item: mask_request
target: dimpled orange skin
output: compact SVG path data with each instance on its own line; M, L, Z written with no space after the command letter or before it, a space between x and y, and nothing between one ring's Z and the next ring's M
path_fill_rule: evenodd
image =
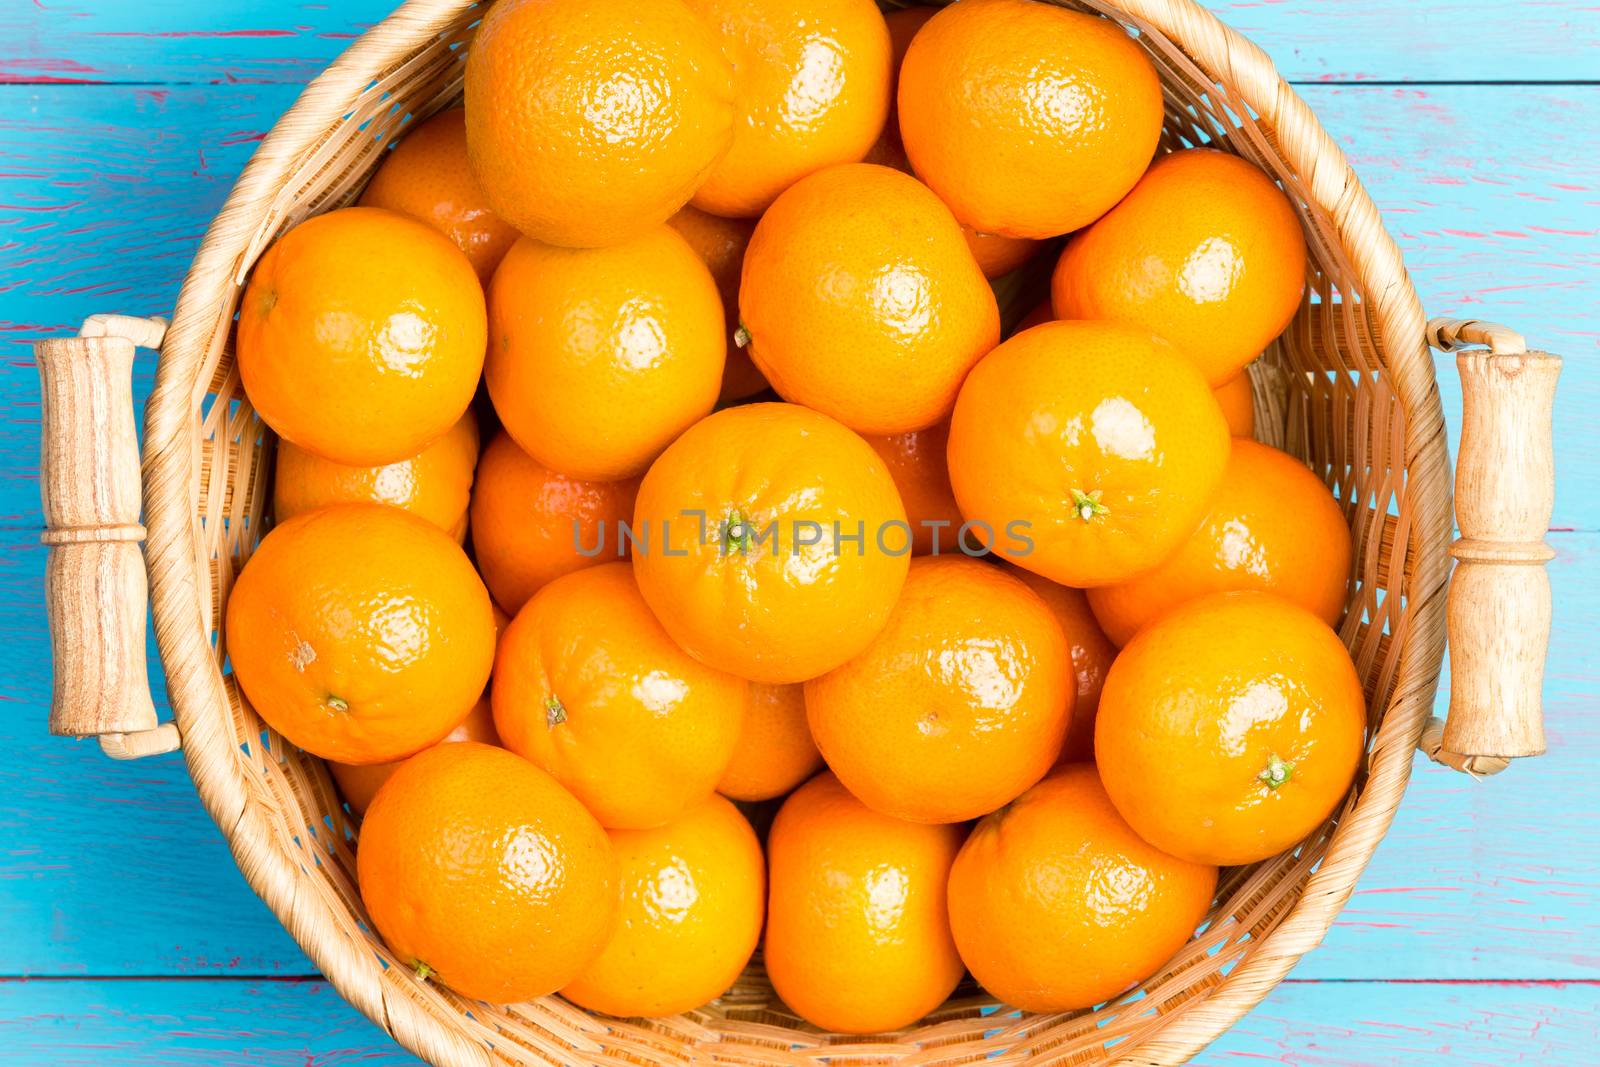
M883 17L872 0L771 0L757 6L733 0L688 0L705 24L712 28L733 70L735 114L732 144L694 194L692 204L705 212L733 217L758 217L781 193L804 176L828 166L861 160L884 127L890 92L890 41Z
M759 221L746 255L740 294L740 314L753 360L780 396L831 415L860 433L898 433L927 427L947 415L966 372L999 341L999 316L995 298L949 211L925 186L902 172L872 164L847 164L815 173L786 190Z
M909 558L901 552L905 512L887 468L864 441L835 420L797 405L766 403L727 409L704 419L670 446L642 480L633 527L652 538L650 551L634 551L633 564L642 594L673 638L697 659L741 677L771 684L799 682L830 670L862 650L884 624L904 583ZM864 533L862 547L842 539ZM749 536L723 536L741 526ZM835 552L834 523L842 534Z
M676 647L640 597L628 564L615 563L571 573L545 586L518 613L502 639L496 659L492 699L496 727L505 745L551 773L609 828L649 828L669 822L713 793L736 748L749 698L746 681L701 664Z
M1107 678L1096 726L1096 760L1109 795L1134 829L1156 847L1193 861L1228 866L1256 862L1293 847L1332 813L1351 785L1363 751L1365 708L1362 686L1346 650L1332 630L1303 608L1265 592L1219 593L1183 604L1140 632L1121 652Z
M1109 322L1057 321L1031 328L994 349L967 377L952 417L948 461L955 496L968 520L984 520L998 533L1014 522L1027 522L1031 548L1004 542L1009 561L1063 584L1084 588L1125 580L1168 557L1197 527L1210 506L1223 476L1231 439L1217 403L1197 371L1168 345L1139 328Z
M1243 159L1212 149L1192 149L1161 156L1121 203L1069 242L1052 276L1052 301L1057 317L1111 319L1143 326L1168 340L1196 364L1214 387L1235 376L1285 329L1300 305L1305 285L1307 249L1298 218L1287 198L1263 171Z
M379 789L405 761L398 760L382 763L363 765L354 765L328 761L328 768L343 798L358 817L365 813ZM440 740L439 744L472 741L493 745L499 745L499 738L494 729L490 703L486 694L473 707L466 718Z
M466 716L488 682L496 641L490 598L462 549L436 526L408 512L377 504L340 504L312 511L277 525L262 541L241 572L227 601L225 636L228 655L246 698L267 723L296 745L317 756L355 765L400 759L438 741Z
M1139 838L1113 807L1091 764L1073 764L1058 769L1011 804L977 823L952 868L948 890L951 928L965 966L988 992L1010 1005L1032 1012L1056 1012L1087 1008L1111 998L1154 972L1187 942L1211 905L1219 872L1215 866L1189 862L1164 853Z
M1105 678L1118 649L1100 628L1084 591L1061 585L1018 567L1002 564L1006 571L1020 580L1042 599L1060 626L1068 644L1072 666L1077 682L1068 732L1059 757L1061 762L1085 761L1093 759L1094 722Z
M728 800L713 795L664 826L652 829L607 831L619 866L620 904L617 929L598 957L560 994L583 1008L619 1017L663 1017L698 1007L725 993L738 977L759 942L765 910L765 859L751 825Z
M626 557L628 543L619 528L630 521L639 480L593 481L573 478L554 472L526 454L503 430L482 453L471 503L471 531L476 562L495 601L514 613L540 588L564 574Z
M448 431L466 411L478 385L486 337L483 292L469 261L450 240L419 221L382 209L353 206L310 218L279 238L257 261L241 302L236 337L238 366L245 390L260 416L280 437L332 461L351 466L383 465L414 456Z
M1336 626L1343 614L1351 564L1351 537L1341 508L1324 483L1299 460L1269 446L1243 439L1235 440L1224 477L1210 513L1177 552L1152 569L1119 584L1090 589L1087 598L1104 631L1117 645L1125 645L1138 630L1180 604L1214 592L1247 589L1275 593L1309 610L1329 626Z
M829 766L851 792L876 811L918 823L960 822L993 811L1038 781L1056 761L1071 720L1075 688L1070 653L1060 627L1043 601L1017 579L981 561L955 556L915 559L894 613L873 643L844 665L805 684L805 699L813 737Z
M328 504L358 502L379 503L408 510L446 531L460 544L466 536L467 512L478 455L479 439L476 416L469 410L447 433L414 456L378 467L350 467L328 460L286 441L279 442L274 469L274 517L279 522Z
M805 708L803 687L799 684L769 685L751 684L750 702L735 752L718 785L718 792L734 800L751 802L771 799L785 794L810 777L823 766L823 760L811 736Z
M656 0L642 5L626 0L501 0L486 13L468 54L465 75L467 141L472 168L495 213L535 240L570 247L594 247L622 243L662 223L687 202L731 144L734 118L733 74L710 30L679 0Z
M914 171L950 206L957 219L981 233L1037 239L1068 233L1097 219L1133 187L1153 157L1163 121L1161 89L1156 72L1143 51L1116 22L1028 0L967 0L946 7L917 32L901 66L898 93L899 130Z
M498 1003L519 1002L552 993L569 982L598 955L614 929L617 915L617 867L605 832L587 811L549 775L510 752L484 744L467 742L435 746L406 761L379 791L362 822L357 853L359 890L373 924L399 962L467 997Z
M931 554L936 544L941 553L959 551L957 537L964 521L953 495L946 460L948 421L942 421L924 429L886 436L869 436L865 438L885 463L901 497L912 532L911 553L917 556ZM899 539L890 546L898 547Z
M1255 424L1253 390L1248 372L1242 372L1212 390L1217 399L1233 437L1253 438Z
M746 352L735 344L734 338L738 327L738 292L744 255L755 226L754 220L719 217L687 205L669 220L668 224L682 236L705 263L717 285L724 309L724 337L728 345L719 402L727 403L743 399L765 390L768 384Z
M832 773L817 775L788 798L776 816L768 837L769 897L763 961L777 996L803 1018L822 1029L846 1033L876 1033L907 1027L944 1003L964 972L950 934L946 906L946 881L965 832L959 825L915 825L870 810L844 788Z
M359 199L361 205L390 209L424 222L451 239L467 257L483 284L487 284L496 266L519 235L517 230L494 214L468 163L464 109L451 107L409 130L379 167Z
M490 350L484 367L488 391L507 431L530 456L552 469L576 478L609 481L637 476L676 436L712 409L719 395L725 358L723 307L708 269L682 237L663 224L621 245L597 249L566 249L525 239L512 246L489 288Z

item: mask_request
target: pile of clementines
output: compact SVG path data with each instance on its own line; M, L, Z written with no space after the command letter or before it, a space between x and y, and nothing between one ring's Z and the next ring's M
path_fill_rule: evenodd
M1316 474L1287 454L1253 442L1247 366L1286 326L1303 298L1307 251L1295 210L1272 178L1239 157L1200 147L1158 155L1164 103L1153 63L1118 23L1033 0L976 0L883 14L870 0L498 0L483 19L466 62L465 107L427 118L392 148L357 205L314 217L281 236L256 263L237 318L237 363L251 403L278 437L274 522L231 589L224 639L241 691L272 728L330 765L359 826L358 885L372 923L398 961L468 997L507 1003L553 993L613 1016L657 1016L691 1009L723 994L762 943L765 969L781 1000L816 1026L845 1033L901 1029L938 1007L967 972L999 1000L1036 1012L1088 1008L1159 970L1206 918L1221 866L1253 863L1293 847L1332 815L1354 778L1365 740L1363 687L1334 626L1343 614L1352 550L1342 509ZM1005 339L992 279L1054 260L1049 299Z

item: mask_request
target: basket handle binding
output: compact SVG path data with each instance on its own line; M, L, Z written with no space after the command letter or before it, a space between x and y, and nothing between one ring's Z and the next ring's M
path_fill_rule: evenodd
M1447 621L1450 668L1450 701L1447 721L1429 717L1419 746L1434 761L1475 776L1499 773L1514 758L1544 753L1541 690L1551 624L1551 589L1545 565L1555 554L1544 539L1554 507L1552 408L1562 358L1527 348L1522 336L1500 325L1473 320L1433 319L1426 326L1427 343L1442 352L1456 352L1463 393L1463 420L1455 483L1455 515L1461 535L1450 548L1456 564L1448 592Z
M1540 694L1551 620L1550 587L1544 564L1555 554L1543 540L1553 508L1552 404L1561 358L1527 349L1522 337L1505 327L1481 321L1436 319L1427 324L1427 341L1442 352L1456 351L1463 389L1464 419L1456 479L1456 515L1463 536L1450 549L1458 564L1451 584L1447 612L1452 673L1448 722L1430 717L1419 746L1434 761L1474 775L1498 774L1512 759L1544 752ZM41 489L48 550L46 595L55 668L49 729L59 735L96 738L112 758L133 758L173 751L181 742L174 723L158 723L146 673L145 624L147 601L137 435L133 419L131 376L135 347L159 347L166 321L100 314L87 319L77 337L35 343L42 395Z
M97 738L103 751L114 758L134 758L175 750L180 744L175 724L159 722L149 686L146 657L147 573L142 547L140 459L132 395L132 370L136 346L158 348L165 334L166 320L97 314L86 320L77 337L38 341L33 347L41 382L41 493L47 551L45 595L53 658L53 687L49 726L51 734Z

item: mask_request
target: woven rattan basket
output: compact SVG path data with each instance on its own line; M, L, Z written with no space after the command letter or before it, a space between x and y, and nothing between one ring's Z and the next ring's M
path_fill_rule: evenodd
M468 1002L398 966L366 926L355 884L356 823L342 808L323 766L266 729L226 673L222 605L267 521L273 441L244 396L230 346L234 311L251 264L275 236L308 216L349 202L405 126L456 100L480 7L464 0L413 0L363 37L313 83L265 139L211 227L183 285L174 320L91 318L79 337L38 343L45 407L43 482L56 685L52 730L97 738L112 756L145 756L181 747L190 774L248 881L343 995L402 1044L435 1064L906 1063L1180 1064L1254 1006L1329 927L1393 817L1419 744L1456 769L1486 774L1543 749L1538 698L1550 615L1543 537L1551 510L1550 407L1560 363L1489 323L1425 321L1395 245L1338 147L1260 51L1189 0L1085 0L1079 3L1133 29L1161 71L1167 102L1165 148L1210 142L1251 159L1277 178L1297 207L1310 242L1310 285L1301 313L1254 370L1259 436L1304 458L1336 490L1354 533L1355 561L1343 636L1363 677L1370 706L1369 758L1336 817L1289 854L1226 874L1203 932L1141 987L1091 1012L1038 1016L995 1005L970 983L916 1028L867 1040L823 1033L802 1023L775 1000L757 961L722 1000L689 1015L649 1022L595 1017L555 997L507 1007ZM1448 726L1429 719L1445 644L1452 508L1446 439L1430 347L1479 346L1459 356L1466 404L1457 514L1463 535L1449 608L1455 678ZM128 377L136 345L161 348L155 389L148 406L142 491ZM158 725L145 674L146 577L174 720Z

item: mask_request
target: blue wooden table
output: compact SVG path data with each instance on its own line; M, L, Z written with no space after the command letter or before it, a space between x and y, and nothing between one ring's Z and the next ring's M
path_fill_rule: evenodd
M174 756L121 765L44 732L50 661L43 631L37 473L38 404L29 339L71 330L91 311L166 312L200 236L255 144L308 79L389 6L390 0L291 3L263 0L0 0L0 645L0 1051L16 1065L414 1064L326 986L239 875ZM1599 319L1594 315L1600 262L1600 12L1594 0L1240 0L1212 6L1271 53L1348 152L1401 244L1427 309L1501 320L1568 358L1556 414L1559 490L1552 532L1556 626L1545 696L1551 754L1481 783L1419 761L1405 804L1346 911L1326 940L1264 1004L1198 1060L1209 1065L1263 1061L1320 1067L1437 1064L1591 1066L1600 1062L1600 670L1592 646L1600 625ZM1442 362L1446 415L1459 421L1454 368ZM152 366L143 362L136 387L147 392Z

